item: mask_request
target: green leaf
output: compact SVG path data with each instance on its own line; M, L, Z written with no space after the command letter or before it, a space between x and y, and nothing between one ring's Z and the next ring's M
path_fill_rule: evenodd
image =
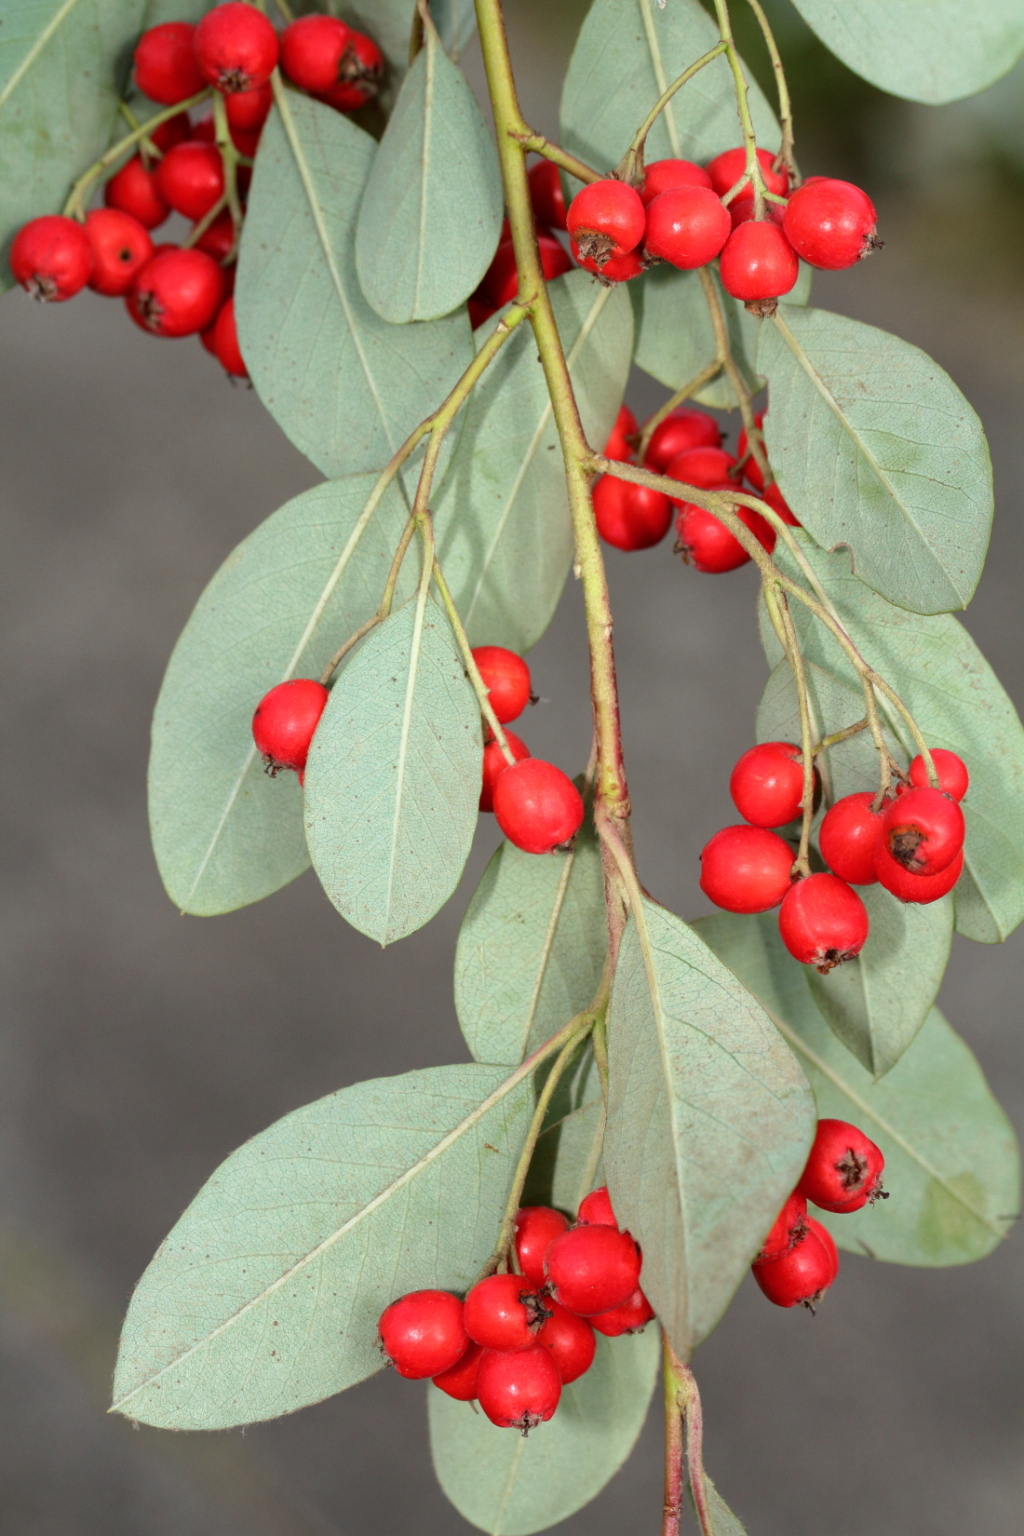
M967 824L964 873L954 892L957 931L980 942L999 942L1024 919L1024 730L1007 695L970 636L952 615L921 617L891 605L851 574L846 553L827 555L802 538L803 549L850 636L870 664L889 681L912 712L930 745L957 751L968 765L972 782L963 806ZM855 673L837 644L799 602L791 607L807 658L850 687L857 687ZM878 699L886 722L908 756L916 752L907 730L890 706ZM801 574L779 547L776 554L788 573L799 579ZM853 722L846 717L824 723L828 731Z
M574 1217L582 1198L593 1189L605 1183L601 1151L605 1127L604 1106L594 1068L584 1079L584 1088L574 1097L584 1101L548 1124L539 1138L524 1191L522 1204L553 1206Z
M464 1037L476 1060L516 1064L594 1000L608 947L601 858L592 824L589 819L571 851L538 858L504 842L492 857L467 909L459 934L455 962L455 1004Z
M347 0L343 7L345 19L372 36L388 57L393 73L399 73L407 67L411 34L416 7L415 0ZM454 59L464 50L475 32L475 11L473 0L430 0L430 14L449 55Z
M203 1187L157 1252L135 1292L125 1321L114 1384L114 1409L135 1420L177 1429L211 1429L263 1420L315 1403L373 1374L383 1364L376 1345L377 1319L386 1304L409 1290L432 1287L462 1292L472 1284L491 1251L532 1110L530 1073L505 1076L505 1069L463 1063L357 1084L290 1113L233 1153Z
M708 1514L710 1518L710 1536L745 1536L744 1526L726 1504L709 1477L704 1473L703 1480ZM692 1484L688 1483L687 1490L693 1503Z
M248 536L228 557L202 595L172 654L155 710L149 773L150 826L158 865L170 898L183 910L199 916L225 912L267 896L300 874L309 863L302 827L302 794L294 773L266 776L252 739L251 720L256 704L269 688L293 676L318 676L333 653L376 610L407 515L402 495L391 485L371 516L365 512L377 476L365 475L320 485L289 502ZM412 570L399 581L399 601L412 589Z
M639 913L631 914L619 952L609 1017L610 1088L605 1160L615 1212L644 1248L643 1285L678 1354L685 1356L716 1324L780 1207L798 1179L815 1133L814 1101L798 1064L756 1001L687 925L646 898Z
M673 79L719 42L719 30L697 0L675 0L661 8L655 0L595 0L579 33L564 84L561 106L561 143L600 173L614 169L652 106ZM646 161L680 157L703 163L742 141L731 71L721 55L704 68L673 97L648 135ZM759 145L774 150L780 143L779 128L759 86L750 79L749 104Z
M494 1536L525 1536L565 1519L596 1496L629 1456L644 1424L658 1369L660 1344L653 1324L646 1332L616 1339L598 1338L594 1366L582 1377L564 1389L556 1415L525 1438L494 1426L472 1404L456 1401L432 1386L429 1392L429 1422L434 1469L445 1494L467 1521Z
M454 891L469 852L477 820L481 776L482 740L479 706L464 669L449 622L425 591L369 633L335 684L309 753L305 787L305 819L307 842L314 868L330 900L352 925L384 945L415 931L429 920Z
M563 463L544 375L530 328L524 324L512 335L477 386L467 406L459 446L434 506L439 559L472 644L500 644L521 653L534 644L550 622L573 558L573 542ZM632 309L623 288L603 288L584 271L573 271L549 285L556 318L569 361L584 429L591 444L603 445L622 401L632 353ZM489 332L485 326L476 333L481 342Z
M919 349L876 328L826 311L781 306L778 323L763 326L757 352L757 369L767 377L773 409L766 419L766 445L783 494L813 538L825 549L848 543L860 578L891 601L916 612L932 614L966 606L978 583L989 539L993 510L991 464L980 420L948 375Z
M263 131L249 198L236 287L236 309L241 344L257 393L291 440L328 477L382 468L416 425L440 404L472 359L472 336L464 310L445 318L396 328L383 321L368 305L356 275L354 247L357 214L377 148L370 136L341 114L298 93L286 91L286 117L273 110Z
M934 105L945 103L983 90L1008 72L1024 49L1024 14L1018 0L900 0L858 0L855 6L835 0L794 0L795 7L820 38L848 67L882 89L902 97Z
M426 24L424 46L407 73L368 178L356 229L356 266L363 293L378 316L396 325L448 315L468 298L486 272L497 246L503 213L503 192L495 144L464 75L447 57L433 24Z
M779 939L775 914L750 918L724 914L698 920L697 930L762 1003L797 1054L811 1082L820 1115L854 1122L878 1143L886 1159L884 1182L890 1198L845 1216L817 1213L842 1248L888 1262L939 1267L969 1262L987 1255L1007 1235L1020 1208L1019 1158L1013 1132L970 1050L935 1008L898 1064L878 1083L833 1036L818 1011L806 983L804 968L788 955Z

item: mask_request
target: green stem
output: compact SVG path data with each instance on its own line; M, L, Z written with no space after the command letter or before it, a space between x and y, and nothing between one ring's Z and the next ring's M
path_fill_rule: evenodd
M645 422L637 449L637 459L643 463L652 435L657 428L678 407L708 383L722 370L722 361L716 358L677 391Z
M814 766L809 698L803 657L788 603L783 598L780 603L782 621L789 640L788 654L797 692L801 731L801 743L803 776L801 833L796 866L798 874L805 877L810 874L809 857L810 835L814 811Z
M866 715L862 720L820 739L814 747L812 755L816 757L826 752L832 747L860 733L869 727L869 721Z
M450 622L468 675L476 693L481 711L508 764L513 765L515 759L506 734L491 705L489 691L478 668L464 627L439 563L434 559L434 579Z
M744 175L721 199L727 206L749 180L754 197L754 218L760 220L766 216L765 202L769 197L758 158L755 132L749 106L748 89L740 58L734 42L727 0L713 0L721 36L733 78L738 114L741 122L747 159Z
M63 208L64 216L77 218L81 223L85 218L84 199L95 181L124 154L147 138L155 128L207 98L211 93L211 89L207 88L192 96L155 114L105 151L74 183Z
M766 485L772 478L770 467L759 443L760 433L756 425L751 394L733 355L724 314L714 280L706 267L700 270L700 279L711 322L716 345L716 354L733 388L747 434L748 448L765 478Z
M663 1397L665 1428L663 1517L661 1536L679 1536L681 1521L685 1475L685 1460L682 1385L676 1370L676 1359L669 1343L667 1334L663 1329Z
M221 155L225 178L225 197L232 219L233 238L232 247L224 261L226 265L236 258L244 218L238 187L237 176L239 156L230 134L230 126L227 118L225 97L219 91L214 94L214 118L216 143Z
M665 89L637 131L616 173L617 177L635 187L641 186L644 179L644 154L647 137L660 115L678 91L701 70L726 50L727 43L724 39L691 65Z
M695 1511L702 1536L716 1536L708 1504L702 1455L703 1431L702 1407L696 1381L689 1367L676 1360L675 1369L680 1380L685 1403L686 1455L690 1489Z
M523 123L521 129L515 130L509 129L510 136L520 143L524 151L539 154L582 182L591 183L605 179L603 174L595 170L542 135L535 132Z
M760 27L770 58L775 79L779 105L779 115L782 137L780 148L776 159L776 165L783 164L789 171L795 185L799 185L800 177L794 154L794 136L791 100L780 53L766 15L759 0L748 0Z

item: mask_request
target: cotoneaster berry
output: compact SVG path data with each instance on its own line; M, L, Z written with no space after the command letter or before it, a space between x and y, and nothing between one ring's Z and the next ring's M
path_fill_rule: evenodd
M770 910L783 900L792 883L793 850L777 833L745 825L724 827L707 843L702 852L700 886L709 899L724 910L745 914L751 914Z
M134 68L135 82L140 92L151 100L162 105L173 105L201 91L205 83L194 54L194 26L184 22L169 22L151 28L142 34L134 53Z
M867 256L880 245L876 233L876 211L871 201L861 189L844 181L826 178L817 178L802 185L788 200L783 222L785 235L798 255L813 266L830 270L846 269Z
M480 812L493 813L493 793L498 777L510 766L501 747L495 738L485 743L483 754L481 791L479 805ZM506 729L505 736L515 760L520 761L530 756L529 748L514 732Z
M557 1367L562 1384L567 1386L587 1372L592 1364L596 1350L596 1339L591 1322L552 1300L548 1303L550 1315L537 1333L536 1342L549 1351Z
M589 258L600 267L610 258L622 256L636 248L644 237L645 225L644 207L638 193L624 182L613 180L603 180L584 187L571 203L567 215L567 227L577 259Z
M749 444L748 434L744 426L740 431L737 443L737 456L739 460L744 460L743 471L745 477L756 490L762 491L764 487L764 476L753 455L745 458L748 452ZM757 427L762 428L767 411L763 410L755 415L754 420ZM763 441L760 446L764 449Z
M230 210L225 207L194 242L194 248L204 251L213 257L219 263L223 263L235 247L235 229Z
M729 482L730 472L738 461L723 448L704 445L683 451L671 460L663 472L669 477L699 488L709 489Z
M645 466L658 473L664 473L671 461L689 450L701 447L721 448L721 433L716 421L705 412L686 406L678 406L658 426L652 434L646 451Z
M390 1304L381 1315L377 1328L384 1356L400 1375L409 1379L425 1379L449 1370L463 1355L470 1343L463 1324L463 1304L458 1297L442 1290L424 1290L408 1294Z
M641 275L646 269L648 264L639 250L634 250L623 255L609 257L601 265L589 258L582 258L579 264L582 268L595 274L606 287L625 281L629 281Z
M110 207L92 210L86 217L85 230L92 251L92 271L88 286L105 296L122 296L130 286L136 273L153 254L153 242L147 230L132 216Z
M194 37L195 57L203 80L225 94L256 90L268 81L278 61L279 49L277 34L269 19L254 6L241 0L227 0L205 14L196 27Z
M548 1207L521 1207L516 1216L515 1241L516 1256L524 1279L534 1286L540 1287L545 1283L544 1260L547 1249L551 1242L569 1228L568 1220L562 1212Z
M648 1299L639 1287L626 1302L608 1312L594 1316L590 1320L594 1330L607 1337L618 1337L624 1334L638 1332L654 1317L654 1312Z
M938 874L948 866L962 849L966 830L963 812L958 802L940 790L929 787L914 787L891 802L884 813L882 837L890 856L912 873L925 876Z
M756 205L753 195L736 196L736 198L727 206L733 230L739 225L754 220ZM766 217L781 228L784 215L784 205L770 201L766 206Z
M477 1399L480 1407L492 1423L502 1427L517 1427L524 1435L553 1416L560 1400L562 1383L552 1352L540 1345L514 1353L483 1351L477 1378Z
M803 1305L813 1311L835 1278L838 1271L838 1256L829 1234L809 1217L807 1234L796 1246L775 1260L755 1263L752 1267L754 1279L768 1300L780 1307Z
M187 140L192 137L192 126L187 112L181 112L156 127L148 136L158 149L165 152L176 144Z
M714 189L719 196L725 195L740 179L744 174L747 162L747 153L745 147L738 147L719 154L707 166L707 173ZM757 153L766 190L777 195L785 196L789 186L789 176L785 167L773 168L775 156L761 147ZM743 183L737 196L742 195L743 190L750 187L749 177Z
M157 187L165 202L175 211L192 220L200 220L223 195L225 186L223 161L218 148L194 139L175 146L165 154L156 171Z
M732 297L751 304L785 295L793 288L799 275L799 264L796 254L782 230L770 221L742 222L734 229L722 249L719 264L719 273L723 287Z
M751 825L763 828L780 827L800 816L803 791L803 766L801 749L794 743L774 741L761 743L745 752L736 763L730 778L730 793L739 812Z
M497 309L514 300L518 291L518 277L513 243L510 239L500 243L494 258L480 285L480 291ZM561 244L551 236L540 234L538 240L542 270L546 280L550 281L571 269L572 262Z
M617 1226L617 1222L608 1190L606 1186L600 1186L584 1197L579 1206L577 1214L577 1223Z
M506 838L523 851L538 854L550 852L571 842L582 824L584 813L583 801L571 780L555 766L540 759L528 758L509 767L499 776L493 792L495 817Z
M619 479L611 475L603 475L595 483L592 491L595 518L599 534L606 543L625 551L636 551L654 546L664 538L672 522L672 505L668 497L658 490Z
M642 202L646 206L662 193L684 186L696 186L712 189L711 179L706 170L693 162L682 159L665 159L646 166L644 183L639 190Z
M639 1283L641 1260L637 1245L629 1235L610 1226L587 1224L574 1227L553 1241L546 1253L545 1266L549 1289L554 1298L570 1310L585 1316L592 1316L622 1305L632 1296Z
M884 810L874 811L875 794L869 791L851 794L836 801L826 814L819 830L819 845L822 857L834 874L852 885L870 885L878 880L875 864L875 854L881 838Z
M800 1194L820 1208L835 1213L852 1211L885 1196L881 1186L881 1176L885 1165L884 1156L876 1144L854 1125L838 1119L826 1118L818 1121L815 1139L797 1187Z
M289 80L314 96L323 96L340 82L342 62L350 43L351 30L343 21L330 15L310 14L299 18L286 26L280 37L280 60L282 70Z
M484 1352L481 1346L470 1342L461 1357L448 1369L435 1375L432 1379L435 1386L453 1398L460 1401L474 1401L477 1394L477 1381L480 1362Z
M963 760L954 752L940 748L931 748L931 754L938 777L940 790L958 802L962 801L969 787L969 772ZM908 771L911 784L919 789L929 787L928 773L922 755L916 755L911 762Z
M705 265L720 253L730 234L731 225L728 213L715 193L706 187L691 185L673 188L658 195L647 207L644 249L650 257L663 260L683 270L692 270Z
M155 335L170 338L184 336L205 330L214 319L224 298L225 284L221 269L209 255L199 250L164 247L159 249L137 273L126 298L129 313L139 326Z
M962 850L945 869L935 875L925 876L912 873L892 857L885 845L884 840L880 838L875 851L875 872L882 886L901 901L918 905L929 904L940 899L952 890L963 872L964 855Z
M263 127L273 104L273 92L270 83L266 82L262 86L246 91L231 94L225 98L225 109L228 123L231 130L239 130L248 134L256 133Z
M622 462L629 462L632 457L632 444L631 440L635 440L639 430L636 418L627 405L621 405L614 424L602 451L604 457Z
M169 206L159 192L155 171L148 170L139 155L134 155L106 184L104 190L104 205L131 214L147 231L155 228L166 220L170 212Z
M482 646L473 649L472 654L488 694L489 702L499 722L505 724L517 719L531 701L532 687L529 667L521 657L506 648L495 646Z
M529 1348L535 1341L535 1336L546 1315L545 1309L540 1297L523 1276L507 1273L492 1275L477 1283L467 1294L464 1305L463 1321L468 1337L485 1348L499 1350L518 1350Z
M376 43L370 37L350 28L348 42L339 66L339 81L321 98L338 112L354 112L374 98L377 93L384 71L384 57Z
M233 377L248 378L248 371L239 347L233 297L229 297L222 306L214 324L213 342L215 354L227 373Z
M255 744L269 769L275 771L283 769L301 770L305 768L310 745L329 696L327 688L314 679L300 678L284 682L271 689L260 701L253 716L252 729Z
M44 215L25 224L15 236L10 249L9 264L16 281L35 299L47 302L64 302L76 294L88 283L93 267L92 247L83 225L72 219L57 215Z
M567 213L560 173L557 166L549 160L542 160L530 168L528 179L531 205L537 222L550 228L565 230L567 226Z
M680 502L676 522L677 541L676 550L687 564L704 573L721 574L735 569L748 562L751 557L737 539L713 513L693 503ZM756 511L737 504L735 510L739 519L755 536L769 554L775 543L775 532ZM735 488L735 482L721 481L706 488L715 491L727 491Z
M801 963L814 966L823 974L858 954L867 940L869 929L868 914L860 898L845 881L830 873L816 873L797 881L785 896L779 913L779 931L786 948Z
M763 498L779 516L784 523L794 527L801 527L800 523L783 497L776 482L771 482L761 493Z
M790 1252L807 1234L807 1201L803 1194L795 1191L787 1200L758 1252L755 1263L771 1262Z

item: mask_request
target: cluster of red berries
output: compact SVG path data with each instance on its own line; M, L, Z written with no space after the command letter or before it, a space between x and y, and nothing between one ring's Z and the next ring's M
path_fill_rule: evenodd
M529 853L547 853L571 843L584 819L584 803L574 783L555 765L532 757L525 743L511 731L504 732L515 762L510 765L501 746L485 723L480 810L494 813L502 832L515 846ZM271 776L283 770L296 771L302 783L310 746L328 698L328 688L312 678L299 678L277 685L262 698L253 716L252 730L255 743ZM503 647L483 646L472 651L496 718L502 726L517 719L533 698L529 667L521 657Z
M10 263L15 279L36 299L64 302L87 285L103 295L124 297L131 318L151 334L171 338L196 334L232 377L248 376L238 343L232 294L239 231L225 202L226 172L211 116L194 121L184 111L157 126L142 147L105 183L103 208L88 212L83 223L58 215L42 216L23 226L11 246ZM223 95L230 138L243 163L238 170L238 190L243 199L251 176L249 165L273 101L270 77L279 60L290 81L342 112L354 111L375 96L385 64L376 43L332 16L308 15L288 25L280 37L264 13L242 0L226 0L194 25L183 22L163 23L144 32L134 52L134 81L142 94L162 106L175 106L211 86ZM174 212L192 221L194 229L186 245L155 244L149 234Z
M755 199L746 168L746 150L741 147L721 153L705 167L676 158L649 165L639 189L612 178L587 185L571 202L566 221L577 260L608 283L634 278L655 262L664 261L683 270L699 269L718 257L721 282L728 293L758 310L789 292L798 280L800 256L812 266L833 270L850 267L877 247L875 208L865 193L850 183L823 177L811 177L789 196L790 174L765 149L757 152L767 192L785 201L768 203L764 217L755 219ZM721 199L733 192L728 205Z
M596 1352L595 1330L611 1338L640 1330L654 1315L640 1287L641 1253L631 1236L618 1229L607 1190L601 1187L584 1198L573 1226L562 1212L548 1207L526 1207L518 1211L514 1244L518 1271L491 1275L474 1285L463 1300L448 1292L431 1289L407 1294L387 1307L379 1320L379 1342L388 1362L405 1378L432 1379L441 1390L461 1401L475 1401L494 1424L527 1432L555 1414L563 1388L589 1370Z
M749 749L737 762L730 778L730 793L746 824L724 827L708 842L701 855L701 888L716 905L736 913L758 913L779 906L779 932L789 952L802 963L815 965L823 974L861 951L869 933L868 913L852 886L879 882L902 901L926 905L951 891L963 868L964 817L959 802L968 788L968 771L957 754L936 748L932 755L940 787L931 787L923 757L914 757L906 781L881 805L870 791L840 798L826 813L819 831L819 848L829 870L794 879L794 848L777 831L802 815L804 779L802 751L791 742L773 741Z
M790 1307L802 1304L812 1310L838 1275L839 1259L835 1243L827 1229L807 1213L807 1201L830 1213L848 1214L887 1196L880 1183L885 1160L878 1146L853 1125L833 1118L819 1120L815 1140L799 1183L786 1202L753 1263L752 1272L762 1292L776 1305Z

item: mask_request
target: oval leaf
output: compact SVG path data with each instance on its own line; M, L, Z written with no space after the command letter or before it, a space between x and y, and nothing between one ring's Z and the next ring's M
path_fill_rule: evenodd
M396 324L439 318L460 306L479 284L496 250L503 213L503 190L495 145L466 79L446 55L434 26L427 22L423 47L406 75L369 175L356 229L356 265L363 293L379 317Z
M993 513L992 473L986 440L978 417L949 376L919 349L874 327L824 311L784 305L777 322L763 325L755 365L768 379L773 409L766 419L766 444L783 494L813 538L825 549L848 543L860 578L895 604L929 615L964 607L973 595L985 559Z
M381 319L366 302L356 274L354 251L356 216L377 148L372 139L343 115L296 92L285 91L283 117L275 108L264 128L249 198L235 293L240 342L257 393L291 440L328 477L382 468L414 427L442 401L473 358L471 330L464 310L432 322L394 328Z
M408 1290L433 1287L462 1292L473 1283L492 1248L532 1110L531 1076L468 1063L360 1083L293 1112L242 1146L220 1166L164 1241L136 1289L125 1321L114 1384L114 1409L135 1420L176 1429L211 1429L263 1420L315 1403L371 1375L383 1365L376 1341L377 1321L385 1305ZM411 1241L412 1231L430 1232L428 1243Z
M385 945L423 926L454 891L469 853L477 818L481 775L482 741L479 705L464 670L449 623L424 591L368 635L336 683L309 753L305 787L305 826L311 860L329 898L353 926Z
M714 1328L772 1221L800 1175L815 1133L814 1101L801 1069L756 1001L687 925L646 898L639 913L631 914L619 952L609 1017L609 1111L604 1156L613 1203L620 1220L636 1237L644 1252L643 1285L678 1354L684 1355Z
M474 1404L458 1402L432 1386L429 1393L429 1423L434 1470L445 1494L467 1521L494 1536L525 1536L565 1519L596 1496L629 1456L642 1428L654 1388L660 1353L655 1325L640 1334L613 1339L599 1337L594 1364L582 1378L564 1388L556 1415L525 1438L492 1425Z

